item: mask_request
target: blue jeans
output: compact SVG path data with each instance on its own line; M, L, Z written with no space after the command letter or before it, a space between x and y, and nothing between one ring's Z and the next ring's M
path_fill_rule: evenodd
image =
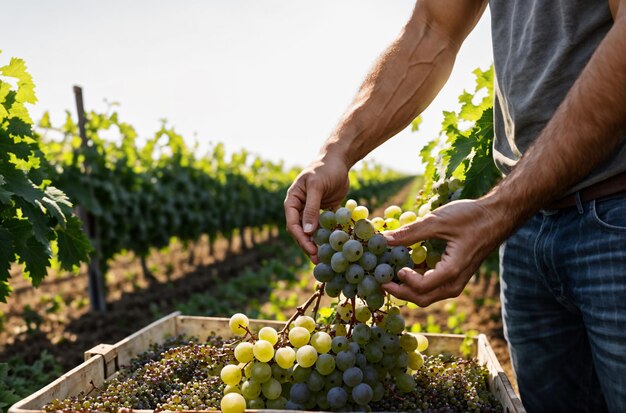
M522 401L528 412L626 412L626 194L583 203L578 201L577 206L558 210L544 210L534 216L502 245L500 250L501 268L501 295L505 337L509 343L512 363L516 373Z

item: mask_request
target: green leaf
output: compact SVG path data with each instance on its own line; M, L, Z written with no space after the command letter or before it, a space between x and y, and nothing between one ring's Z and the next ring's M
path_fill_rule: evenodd
M0 155L10 153L14 154L17 158L26 159L30 156L32 151L31 147L28 143L24 142L14 142L6 130L0 127Z
M418 131L419 129L419 127L423 120L421 115L417 117L411 122L411 131L414 132Z
M53 232L49 224L49 220L45 213L40 206L35 207L33 204L27 202L20 198L16 198L15 201L17 207L21 209L23 214L28 220L31 223L33 232L36 239L44 245L48 245L49 241L53 238Z
M33 285L38 286L47 273L46 268L49 264L51 256L51 251L49 245L44 245L37 241L32 234L32 224L26 220L16 218L5 221L4 226L12 235L14 252L19 256L18 262L25 264L25 272L31 279Z
M34 90L34 84L31 75L28 73L25 62L21 59L16 58L12 58L9 64L0 68L0 72L5 76L12 77L18 79L18 90L16 100L20 102L24 102L33 104L37 102Z
M24 137L33 137L34 134L32 128L31 124L28 123L21 119L17 117L13 117L9 119L8 124L7 130L9 134L13 136Z
M476 152L466 173L465 185L461 193L461 198L470 198L475 199L487 193L501 177L501 173L497 169L490 152L486 153Z
M41 202L47 209L50 214L58 219L59 223L64 228L66 224L66 217L72 214L72 204L66 194L59 189L53 186L48 186L45 191L45 196Z
M13 239L10 232L4 227L0 226L0 301L6 303L6 298L11 290L9 284L8 284L10 264L14 259Z
M458 135L457 139L453 142L451 147L446 150L444 154L449 157L446 169L446 178L449 178L463 162L467 160L477 142L474 136L466 137L462 135Z
M41 201L44 196L44 191L35 185L28 177L26 173L20 170L11 169L11 165L7 165L3 168L3 164L0 164L0 171L4 176L7 182L3 187L7 190L20 197L29 203L34 204Z
M86 235L82 229L82 222L75 216L70 216L67 221L65 229L57 230L59 251L58 255L63 269L71 270L73 266L78 265L82 262L88 262L90 253L93 249Z

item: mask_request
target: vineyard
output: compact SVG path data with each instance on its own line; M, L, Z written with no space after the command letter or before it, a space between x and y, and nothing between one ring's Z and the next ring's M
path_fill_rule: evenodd
M54 122L48 114L35 122L28 113L28 106L36 103L34 84L22 60L14 59L0 69L0 302L0 410L4 410L82 362L84 351L101 343L117 342L176 309L187 316L232 317L230 331L238 340L209 336L206 346L190 336L153 348L148 357L97 390L99 395L59 400L45 406L47 411L141 409L242 411L247 408L376 411L413 411L445 408L478 411L500 411L501 407L484 386L487 373L475 362L427 356L423 333L457 333L470 339L485 332L508 375L512 377L500 320L495 258L487 261L459 299L443 302L423 310L385 295L378 285L397 278L397 271L404 266L434 267L446 246L435 239L408 247L389 247L378 232L402 226L454 199L479 197L495 185L500 176L490 160L493 130L491 109L493 70L476 71L477 90L488 91L478 102L467 91L460 96L461 110L446 113L442 133L424 147L421 156L427 168L423 177L407 176L368 162L350 172L349 202L337 210L321 212L319 229L313 238L319 246L320 263L315 267L284 231L283 203L287 189L299 172L242 150L227 156L227 146L219 142L204 153L165 122L152 137L144 138L112 108L104 113L82 110L82 97L77 120L68 113L62 122ZM250 323L254 319L285 321L284 328L253 330ZM147 374L156 374L171 392L157 396L157 389L147 387ZM171 377L161 366L165 359L177 364L180 374ZM449 389L450 397L435 398L428 388Z

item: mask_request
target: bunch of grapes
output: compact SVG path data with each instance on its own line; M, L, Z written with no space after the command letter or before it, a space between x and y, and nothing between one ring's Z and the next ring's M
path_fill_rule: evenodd
M364 206L358 206L355 201L349 200L345 206L334 211L323 211L319 218L320 226L311 238L318 246L319 263L315 266L313 274L317 281L325 284L325 291L328 296L333 297L343 296L349 298L359 297L365 302L370 310L380 309L385 303L385 295L379 285L392 281L397 281L397 272L402 268L428 267L433 268L440 259L443 248L436 240L429 240L412 245L408 248L404 246L388 246L386 238L380 231L396 229L416 221L417 215L411 211L404 211L394 204L385 209L384 218L376 217L369 219L369 210Z
M423 364L422 352L427 348L428 342L425 336L404 333L405 323L397 307L390 307L389 311L374 318L369 310L363 322L351 317L346 326L338 315L339 323L320 327L311 316L299 315L280 332L270 327L263 327L256 336L250 331L248 318L243 314L234 314L229 321L233 333L244 337L234 350L236 362L225 366L220 375L226 386L220 408L225 413L239 413L249 409L330 410L369 411L369 403L381 400L390 390L401 394L413 391L416 385L413 375ZM367 309L364 304L360 308Z

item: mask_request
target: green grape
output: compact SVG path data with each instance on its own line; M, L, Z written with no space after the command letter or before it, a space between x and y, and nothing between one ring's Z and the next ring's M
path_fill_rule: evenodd
M264 383L268 381L272 376L272 370L268 363L262 362L256 362L252 364L250 378L260 383Z
M341 387L333 387L328 391L327 395L327 399L330 407L334 410L338 410L345 406L348 401L348 395L345 390Z
M378 259L377 259L376 255L369 251L365 251L362 256L358 263L362 266L365 271L371 271L376 267Z
M336 225L335 214L331 211L325 211L320 214L319 220L320 226L328 230L330 230L334 229L335 225Z
M266 407L267 409L276 410L285 410L285 407L288 401L285 397L280 396L279 398L272 400L268 400L266 403Z
M313 274L316 280L322 283L327 282L331 280L335 277L335 273L330 265L323 262L321 262L314 267ZM329 244L324 244L327 245Z
M352 308L351 304L347 301L345 301L337 306L336 309L337 313L341 319L342 321L346 321L347 323L350 319L352 314Z
M348 225L351 221L351 211L348 209L344 207L337 209L336 213L335 211L335 216L336 224L343 225Z
M316 325L315 321L312 317L308 316L300 316L294 322L295 326L299 327L303 327L305 328L311 333L316 329Z
M370 342L365 348L364 354L368 362L373 363L378 363L383 357L383 352L380 344L376 342Z
M226 385L235 386L239 384L242 378L242 373L240 368L235 365L230 364L223 367L220 373L220 378Z
M345 278L348 283L353 284L357 284L362 281L365 275L364 269L358 264L350 264L345 273Z
M307 386L312 393L312 397L316 393L322 390L325 386L326 378L316 370L313 370L309 376L307 380ZM315 406L310 406L313 407Z
M384 228L387 230L394 230L399 228L400 227L400 223L397 219L393 218L386 218L385 221Z
M333 339L331 348L334 353L337 354L342 351L348 350L350 341L343 335L336 335Z
M399 315L394 314L390 315L388 314L386 318L385 329L391 334L397 335L401 333L405 327L405 323L404 318Z
M383 263L377 266L374 271L374 276L377 282L381 284L387 283L391 281L393 277L394 273L393 268L389 264Z
M335 252L331 258L331 266L334 272L341 273L345 272L349 265L349 261L348 260L342 252Z
M354 199L348 199L345 204L345 208L346 208L351 211L354 211L355 208L357 208L358 204Z
M229 393L237 393L241 394L241 389L239 384L235 385L227 385L224 387L223 394L225 395Z
M324 354L329 352L331 348L332 344L332 337L327 333L323 331L318 331L311 336L310 343L315 349L319 354Z
M355 316L356 320L362 323L366 322L371 318L372 314L370 310L367 306L358 306L355 312Z
M241 383L241 388L242 394L245 399L250 400L259 397L261 393L261 384L255 380L249 379ZM234 394L233 392L229 394Z
M344 371L351 367L355 366L356 360L356 356L353 352L347 349L337 353L335 361L336 362L336 366L339 370Z
M412 211L407 211L403 213L402 213L398 219L401 227L402 226L407 225L417 220L417 215Z
M366 296L365 300L369 309L371 310L377 310L381 308L384 304L385 299L385 295L379 290L380 291L375 291L375 292Z
M330 234L328 242L332 247L335 251L341 251L344 244L351 238L345 231L341 230L335 230Z
M278 365L284 369L290 368L296 360L296 352L293 348L289 347L282 347L277 350L275 355L274 353L274 359Z
M350 367L343 372L343 381L348 387L353 387L357 385L362 382L363 378L363 373L361 369L357 367Z
M368 384L364 383L360 383L353 388L351 393L352 395L352 400L359 405L364 406L368 404L372 400L373 396L373 390Z
M421 245L417 245L419 246L414 247L411 252L411 258L414 263L414 264L418 265L423 263L427 256L427 251L425 247Z
M412 352L416 350L418 345L418 343L417 339L414 335L409 333L405 333L400 336L400 344L404 351L408 352Z
M428 347L428 341L427 337L421 334L415 334L415 336L418 342L417 350L421 353L423 353Z
M263 362L267 362L273 358L274 354L274 349L272 343L265 340L257 340L254 345L253 350L254 355L257 360Z
M331 231L325 228L318 228L312 237L313 241L319 246L320 246L328 242L330 237Z
M301 347L309 343L310 337L310 331L306 328L297 326L289 330L289 340L292 345L297 348Z
M305 345L301 347L296 351L296 360L299 366L306 368L313 366L317 360L318 354L314 347L311 345Z
M289 365L289 368L285 368L281 367L278 363L271 364L272 373L272 377L282 383L285 383L289 381L291 377L290 367L292 367L295 361L295 351L293 351L293 359ZM278 355L280 348L276 352Z
M424 364L424 359L421 353L417 351L413 351L408 353L408 367L413 370L417 370L421 368Z
M318 247L317 255L319 260L323 263L330 264L330 261L332 256L335 252L335 251L329 243L325 243Z
M245 335L249 326L249 320L247 316L241 313L235 313L229 320L229 326L233 334L240 336Z
M350 262L354 262L358 261L361 257L363 253L363 247L361 243L357 240L352 239L345 242L343 246L342 252L346 259Z
M259 409L264 409L265 407L265 401L260 397L258 397L251 400L247 400L247 407L250 409L258 410Z
M318 372L323 375L326 376L333 372L335 369L335 357L330 354L326 353L324 354L320 354L317 359L315 367Z
M278 335L277 331L273 328L268 326L261 328L258 334L259 339L268 341L269 342L273 345L277 344L278 339Z
M367 219L369 215L369 210L364 206L356 206L352 211L352 215L351 213L352 220L356 222L359 220L363 219Z
M387 241L385 237L381 234L376 234L369 239L367 244L370 252L374 254L379 256L383 254L383 253L387 251Z
M366 344L370 341L371 337L371 331L370 327L365 324L356 324L353 329L352 335L352 339L357 343L362 346Z
M254 357L253 352L253 344L249 342L241 342L235 347L234 354L238 362L243 363L247 363L253 360Z
M403 373L396 377L395 380L397 388L403 393L408 393L415 389L416 385L415 379L409 374Z
M384 227L385 222L383 218L379 217L376 217L372 219L371 222L374 227L376 231L382 231Z
M383 213L384 218L389 219L389 218L398 219L402 213L402 209L399 206L395 205L391 205L384 210L384 215Z
M231 393L224 395L220 403L220 408L223 413L243 413L246 408L246 402L245 398L241 395L236 393Z
M358 294L363 297L371 294L380 290L379 284L376 280L372 275L366 275L363 279L358 285Z
M281 395L282 391L282 387L281 383L277 380L271 377L267 382L263 383L261 387L262 393L268 400L273 400L278 399Z
M356 222L354 228L354 232L358 238L364 240L368 240L376 234L376 230L373 224L369 220L365 219L361 219Z
M347 283L342 290L342 292L343 296L347 298L352 299L356 298L356 293L357 295L358 288L356 284L353 284Z
M310 368L306 368L300 365L296 364L293 370L292 374L293 382L296 383L301 383L306 381L311 373L312 369Z

